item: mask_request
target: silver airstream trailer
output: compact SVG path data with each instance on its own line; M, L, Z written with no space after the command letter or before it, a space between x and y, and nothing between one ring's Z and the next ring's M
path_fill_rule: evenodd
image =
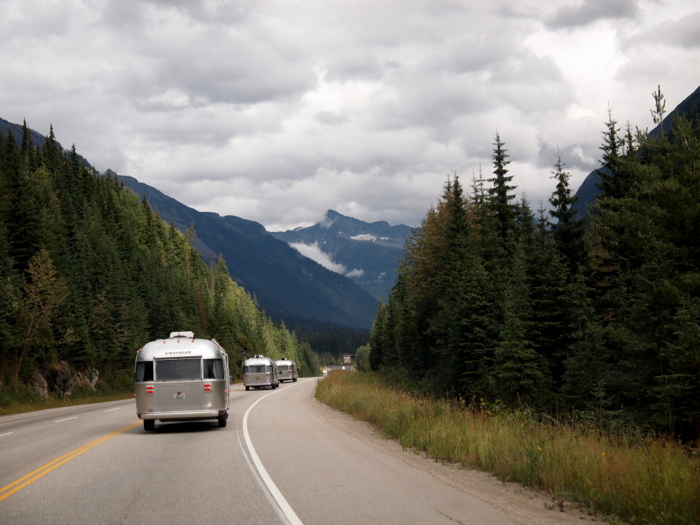
M280 382L289 381L296 382L298 378L298 369L297 364L293 361L283 357L282 359L276 361L278 372L278 377Z
M150 342L137 352L135 367L135 392L137 416L144 421L144 430L154 430L156 421L218 420L218 427L226 427L229 407L229 368L228 357L224 349L213 339L196 339L193 332L173 332L168 339L161 339Z
M277 368L276 362L270 358L260 355L256 355L252 358L246 359L243 364L243 383L246 390L253 388L264 388L268 387L272 389L277 388L279 384Z

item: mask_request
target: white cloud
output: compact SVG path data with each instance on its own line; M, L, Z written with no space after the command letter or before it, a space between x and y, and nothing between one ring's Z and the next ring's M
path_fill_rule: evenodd
M319 248L318 243L309 244L301 243L290 243L290 246L306 257L313 260L322 266L334 272L345 275L346 271L345 267L341 264L334 263L328 254L325 253Z
M350 278L358 278L364 276L364 270L355 268L349 271L348 271L344 265L333 262L330 256L322 251L317 242L312 243L314 244L296 243L290 243L289 245L303 255L313 260L327 269Z
M363 276L364 274L364 270L355 268L349 272L345 273L346 277L353 278L358 278Z

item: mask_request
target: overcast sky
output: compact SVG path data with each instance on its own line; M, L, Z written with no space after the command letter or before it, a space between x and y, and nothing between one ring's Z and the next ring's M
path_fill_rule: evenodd
M558 147L576 188L597 163L608 107L619 124L651 128L652 93L660 83L669 111L700 86L700 4L695 0L421 0L1 0L0 117L47 134L50 125L65 148L72 145L100 171L111 169L137 178L193 208L259 221L270 231L317 223L328 208L362 220L417 226L441 194L448 174L458 173L466 187L481 165L485 178L492 175L491 153L496 132L507 145L514 182L535 209L546 203L554 188L551 172Z

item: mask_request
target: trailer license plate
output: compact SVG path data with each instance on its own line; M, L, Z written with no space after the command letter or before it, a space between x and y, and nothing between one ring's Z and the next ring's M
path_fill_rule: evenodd
M185 394L183 393L177 393L173 395L175 401L176 400L184 400L185 398Z

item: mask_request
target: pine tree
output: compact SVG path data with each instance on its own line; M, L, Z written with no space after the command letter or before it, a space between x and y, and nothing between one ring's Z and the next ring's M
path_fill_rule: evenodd
M555 190L549 200L553 207L549 213L556 221L552 228L552 235L561 253L566 257L571 275L575 274L579 265L585 264L585 252L583 244L583 220L576 218L576 211L573 207L579 197L572 194L569 184L570 174L564 170L564 163L559 150L557 149L555 168L552 178L556 180Z
M510 404L519 403L529 404L537 401L537 394L543 391L545 380L543 359L536 353L533 342L530 338L531 329L528 325L531 315L529 295L530 291L527 282L525 262L525 255L521 246L517 246L509 272L509 277L502 301L503 320L500 327L499 340L494 353L494 376L501 399Z
M386 305L380 301L370 334L370 352L369 361L372 370L377 371L381 369L385 362L383 354L385 350L384 346L385 338L384 332L385 324L385 319L387 311Z
M603 133L604 142L600 148L602 152L601 164L601 168L596 171L601 181L595 184L603 195L616 197L620 196L615 187L614 181L620 157L621 143L619 136L620 128L617 127L618 123L612 116L612 111L609 107L608 114L608 121L605 123L606 129Z
M656 377L655 393L658 398L656 409L659 414L665 416L665 427L672 432L678 432L688 440L700 435L700 351L700 298L696 297L679 306L672 325L674 336L663 348L662 355L667 364L663 372Z
M561 385L564 372L564 362L567 356L567 348L571 342L570 320L572 315L570 282L572 278L567 260L558 248L557 243L546 229L538 229L525 236L521 241L526 252L527 278L529 289L529 302L531 310L530 321L530 337L537 352L547 363L547 369L542 372L549 383L548 388L550 392L555 392ZM546 402L543 397L541 407Z
M504 247L510 239L510 232L513 226L514 214L514 207L511 201L516 197L512 192L516 187L510 185L513 179L513 175L508 175L508 171L507 167L509 163L507 151L504 147L505 143L501 141L500 135L497 132L494 144L495 148L492 156L494 163L494 177L486 180L492 183L492 187L488 189L490 206L497 219L501 239Z
M661 91L659 84L657 87L657 91L651 93L654 99L655 107L651 110L650 110L654 124L658 125L661 137L663 138L665 134L664 129L664 123L665 113L666 113L664 96Z
M458 394L471 401L482 398L491 399L495 398L493 371L495 346L498 339L498 323L501 316L495 289L492 284L491 279L482 262L478 257L472 257L462 268L462 273L454 284L455 303L450 318L449 354L451 359L450 365L452 388Z

